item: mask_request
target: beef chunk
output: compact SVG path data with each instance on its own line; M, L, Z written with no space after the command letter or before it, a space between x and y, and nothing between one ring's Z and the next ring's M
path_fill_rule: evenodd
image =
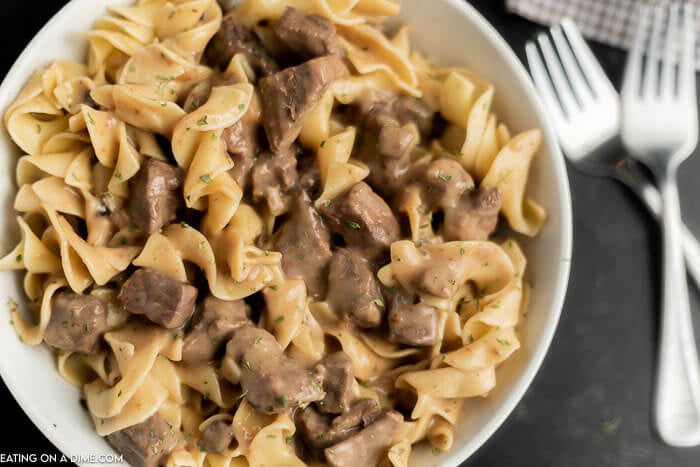
M391 109L393 116L403 125L410 123L414 123L423 137L426 138L432 131L435 113L420 99L409 96L401 95L392 104Z
M403 416L395 411L387 411L371 424L348 438L325 449L324 453L327 461L332 467L340 467L377 465L383 455L391 445L403 421Z
M348 246L355 247L362 250L370 257L374 257L386 251L393 242L399 239L400 233L400 227L390 208L383 199L379 196L364 182L359 182L344 194L336 198L328 205L322 207L321 211L328 223L331 230L342 235Z
M49 345L55 348L90 353L97 351L100 345L100 339L107 327L107 310L105 304L99 299L90 295L81 295L70 292L60 292L53 297L51 316L43 340Z
M444 298L450 298L462 284L456 281L462 274L460 262L456 261L447 261L441 264L437 264L434 262L430 265L426 266L416 275L413 285L420 291Z
M325 397L322 387L321 376L315 371L309 371L298 362L284 355L275 337L264 329L251 326L245 326L237 329L226 347L226 358L230 358L241 368L240 383L249 404L259 411L267 413L278 413L293 407L321 400Z
M328 277L328 291L326 300L336 311L349 317L353 322L362 327L378 327L383 316L384 304L382 294L378 281L364 258L355 252L341 247L335 251L330 262Z
M292 190L297 185L298 177L296 168L297 162L294 149L290 147L288 151L274 155L269 153L262 154L255 163L252 173L253 197L256 201L264 199L271 214L276 217L289 211L293 195Z
M227 301L218 299L209 295L203 302L193 319L194 325L185 337L183 342L182 361L187 364L194 365L205 363L214 359L218 351L240 326L252 324L247 317L247 306L243 300Z
M445 209L444 236L446 241L457 240L467 241L472 240L487 240L489 235L493 232L497 224L502 200L502 192L497 188L483 189L475 191L467 191L460 198L456 205L452 208Z
M178 441L178 437L172 429L172 425L163 418L159 413L156 413L143 422L108 435L106 439L119 453L123 454L127 462L134 467L156 467L175 447Z
M388 321L391 341L413 346L431 346L436 344L438 339L438 317L435 308L422 302L414 303L411 296L404 292L399 292L392 302L388 317Z
M383 411L373 399L360 399L355 401L346 413L335 417L328 415L323 415L311 406L299 412L297 419L297 423L300 431L309 446L318 449L324 448L344 440L373 422Z
M176 212L182 203L179 191L182 183L182 177L179 169L157 159L145 158L132 186L130 212L132 220L138 228L148 233L155 233L165 225L176 219Z
M234 435L233 431L230 425L221 421L216 421L206 426L200 439L199 448L208 453L220 454L228 447L233 439Z
M280 227L278 235L275 240L275 249L283 254L282 261L283 270L289 277L303 279L306 284L309 295L318 298L323 297L326 288L327 266L332 254L330 250L330 232L318 213L311 204L311 200L305 192L301 191L294 201L294 206L290 218Z
M409 126L400 126L391 122L386 122L379 131L377 143L377 149L381 155L391 158L401 158L409 150L415 139L415 135Z
M305 116L317 104L327 85L335 80L348 74L348 70L341 59L336 55L329 55L307 61L297 66L285 69L271 76L265 78L260 81L263 109L263 123L270 146L275 153L285 152L297 138L301 131Z
M336 35L335 27L331 21L322 16L314 14L308 14L301 10L292 7L288 7L275 25L274 30L277 37L292 50L298 54L304 59L308 59L331 54L341 54L343 50L339 40Z
M473 189L474 183L471 177L457 161L445 158L441 158L433 161L428 165L423 176L424 182L423 191L423 195L428 204L427 209L431 211L439 207L447 209L456 206L465 191Z
M346 353L340 351L328 355L319 363L323 369L323 388L326 393L326 395L322 402L318 404L320 412L329 413L342 413L347 411L354 396L353 392L354 372L353 362Z
M122 305L130 312L134 314L143 314L150 320L166 328L171 329L180 327L189 319L193 312L198 291L196 287L169 277L151 269L137 269L123 285L118 298Z
M211 64L225 70L234 55L239 53L243 55L256 73L267 76L277 72L278 68L274 60L269 55L251 29L239 20L232 14L227 14L222 20L220 28L208 45L205 54Z

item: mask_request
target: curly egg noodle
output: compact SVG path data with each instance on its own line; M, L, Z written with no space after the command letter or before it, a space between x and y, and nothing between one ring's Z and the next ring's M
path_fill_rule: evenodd
M182 361L183 332L133 317L118 305L116 279L133 266L152 269L177 280L192 282L221 300L237 300L261 294L262 314L256 325L270 332L288 357L310 366L334 349L341 349L353 360L355 394L388 408L400 407L405 419L381 463L406 467L413 444L425 440L440 451L450 450L464 399L487 395L497 384L496 368L520 347L516 328L528 293L523 277L527 261L515 239L446 241L409 184L396 210L405 224L403 239L391 243L389 257L375 274L385 289L401 288L437 310L438 344L422 348L391 343L386 331L353 327L330 303L311 297L303 280L284 274L283 255L263 240L275 234L275 217L252 202L229 172L235 166L226 149L222 132L236 123L261 118L257 76L243 54L234 55L225 71L237 77L237 84L216 86L202 105L188 113L182 105L189 92L215 72L201 62L205 48L222 24L223 13L216 0L139 0L130 7L114 7L84 35L90 48L86 63L57 61L35 72L4 115L4 126L23 153L16 165L17 194L14 202L21 240L0 262L1 269L23 270L27 310L10 312L19 339L30 345L41 345L52 316L52 301L62 289L98 297L108 304L108 328L98 353L55 350L58 370L67 381L81 387L98 436L105 436L138 424L158 412L181 438L165 460L168 466L306 466L292 442L297 431L292 410L273 414L257 411L247 400L233 369L224 364L186 365ZM338 109L356 103L367 90L419 98L447 122L439 137L422 141L412 164L417 167L442 157L457 161L481 188L498 188L502 195L500 213L512 231L534 237L545 222L545 210L525 194L530 164L540 145L541 131L534 129L513 136L491 109L495 88L469 69L437 67L411 48L405 25L387 38L376 25L397 14L400 6L393 0L246 0L232 13L247 26L274 23L289 5L328 18L335 26L351 73L332 82L305 118L297 143L316 160L321 186L313 205L320 209L369 176L370 167L355 157L359 130L338 117ZM200 212L197 223L176 221L151 235L97 214L102 197L109 196L118 207L128 204L131 184L146 157L175 163L183 172L182 201L187 209ZM234 440L220 454L200 450L199 439L206 426L219 420L230 426ZM447 268L454 272L451 291L443 297L416 287L420 270Z

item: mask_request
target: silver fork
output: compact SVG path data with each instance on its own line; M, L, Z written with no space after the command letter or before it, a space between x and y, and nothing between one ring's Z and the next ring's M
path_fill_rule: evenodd
M628 58L622 91L622 118L621 137L630 154L646 164L655 175L662 198L663 265L662 313L656 378L654 416L658 433L666 443L676 446L691 446L700 444L700 367L693 332L687 286L681 248L681 218L676 179L678 167L694 150L698 142L698 114L696 100L694 56L695 47L693 11L689 4L684 5L682 27L678 5L669 5L667 16L663 7L655 7L651 34L646 51L644 47L650 9L644 6L640 13L640 25ZM659 57L663 23L667 23L663 54ZM676 50L677 39L681 39L680 58ZM642 56L647 52L644 67Z
M532 40L526 43L527 60L535 85L552 120L564 153L577 169L589 175L613 177L622 182L635 192L658 221L661 217L661 199L658 191L638 164L624 155L619 135L620 127L619 96L574 23L569 19L563 19L560 24L551 29L551 39L544 33L537 37L542 54ZM700 244L690 231L683 225L683 247L687 269L699 289L700 287Z

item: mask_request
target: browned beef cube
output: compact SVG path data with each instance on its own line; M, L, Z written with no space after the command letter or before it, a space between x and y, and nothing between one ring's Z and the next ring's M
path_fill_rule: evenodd
M323 389L326 393L325 399L317 404L321 412L334 414L346 412L349 408L351 402L354 398L353 390L354 376L354 369L353 362L347 354L341 351L327 355L320 363L323 373Z
M285 272L289 277L303 279L306 284L309 295L316 298L322 298L326 289L327 271L328 263L332 255L330 248L330 231L312 205L307 193L301 191L295 199L293 210L289 219L280 227L279 232L275 240L275 249L282 253L282 265Z
M320 15L306 13L301 10L292 7L288 7L275 25L274 30L277 37L292 50L303 58L308 59L331 54L341 54L343 50L339 40L336 35L335 27L331 21Z
M230 425L221 421L216 421L206 426L200 439L199 447L206 452L210 453L219 454L223 452L230 444L233 439L234 435L233 431Z
M472 240L486 240L496 227L503 196L499 188L491 188L465 192L454 207L445 208L444 236L446 241L457 240L467 241Z
M392 104L391 108L393 116L398 120L401 125L412 123L416 124L419 131L424 138L428 136L432 131L435 113L432 109L427 106L423 100L405 95L397 98Z
M277 65L264 48L252 30L232 14L228 14L223 17L220 28L207 47L205 54L211 64L225 70L234 54L243 54L251 66L256 72L265 76L275 73L278 69Z
M348 74L348 70L342 60L336 55L329 55L307 61L297 66L287 68L260 81L260 91L262 95L263 113L263 123L270 146L275 153L285 153L300 134L304 119L308 112L314 108L328 85L335 80Z
M243 300L227 301L218 299L209 295L202 303L193 318L194 325L188 332L183 341L182 361L187 364L196 365L208 362L214 359L218 350L223 347L237 329L242 326L252 324L247 315L248 308Z
M373 422L382 414L382 409L373 399L358 399L352 403L347 412L334 418L330 415L323 415L311 406L298 412L297 425L308 445L317 449L321 449L337 443L348 438Z
M297 161L294 151L291 147L288 151L274 155L269 153L263 154L258 158L252 171L253 199L258 200L265 200L270 213L276 217L289 211L293 196L292 189L297 186L298 178L296 167Z
M70 292L60 292L53 297L51 316L43 340L52 347L66 350L92 353L98 350L100 345L100 339L107 327L107 312L105 304L99 299L90 295L81 295Z
M400 292L393 300L389 311L388 320L391 341L413 346L431 346L436 344L438 339L438 316L435 308L424 303L413 303L412 297L404 292Z
M377 327L381 322L385 306L378 281L364 258L354 251L340 247L335 252L330 262L328 277L328 292L325 300L337 311L348 316L353 322L362 327Z
M226 347L226 358L230 358L241 368L240 383L249 404L259 411L267 413L280 413L291 407L299 406L324 399L325 394L322 389L321 375L314 371L309 371L298 362L284 355L280 346L275 337L264 329L251 326L245 326L237 329Z
M457 161L445 158L441 158L433 161L427 166L423 177L424 181L423 192L428 205L427 209L431 211L439 207L446 208L452 207L458 204L461 197L465 191L470 190L474 188L474 183L471 177Z
M134 467L157 467L164 459L175 447L178 441L178 436L174 431L171 424L164 419L158 412L142 422L106 436L107 441L120 453L124 455L127 462Z
M130 312L134 314L142 314L155 323L169 329L177 328L183 325L192 315L198 291L196 287L169 277L151 269L137 269L123 285L118 298L122 305Z
M376 466L381 458L390 447L403 422L403 416L394 410L386 412L368 426L348 438L325 449L324 454L329 465L335 467Z
M387 203L379 196L364 182L359 182L344 194L336 198L328 205L324 205L321 210L331 230L342 235L348 246L364 250L371 258L388 250L389 246L400 237L400 228L398 222Z
M182 182L180 169L158 159L145 158L132 186L130 212L133 223L140 229L148 233L153 233L158 231L165 225L176 219L176 212L182 203L179 190Z
M381 155L391 158L400 158L408 151L415 139L415 133L407 126L397 126L399 125L388 122L383 125L379 131L377 143L377 149Z

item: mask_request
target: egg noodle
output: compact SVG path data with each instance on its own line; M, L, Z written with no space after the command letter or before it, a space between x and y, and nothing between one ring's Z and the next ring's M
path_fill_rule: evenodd
M261 313L255 324L273 335L286 356L309 368L333 351L342 350L351 359L355 373L351 389L355 396L403 413L403 422L378 460L382 465L407 466L413 444L426 441L439 451L450 450L464 399L487 395L496 385L496 368L520 347L516 330L528 289L522 279L527 261L514 238L463 240L447 234L432 211L425 208L424 192L416 179L404 181L391 205L404 230L375 272L385 294L377 306L388 309L397 288L432 309L437 317L437 335L432 345L405 345L388 338L387 328L355 326L332 302L308 291L304 280L285 271L283 253L274 249L280 217L253 197L229 174L236 164L226 149L224 130L238 124L258 124L263 117L258 72L243 53L234 55L224 69L236 82L213 87L206 101L186 112L184 102L195 87L218 72L204 60L205 48L220 28L224 14L216 0L140 0L130 7L113 7L84 36L89 46L86 64L59 60L35 72L4 115L4 125L23 154L16 163L17 194L14 203L21 240L0 262L0 269L23 270L27 305L11 311L18 338L29 345L41 345L52 319L53 301L62 290L97 297L107 305L107 331L97 352L54 349L59 373L82 391L97 434L104 437L141 423L158 412L178 439L161 461L169 466L287 466L323 464L301 454L295 410L257 411L240 384L240 364L227 357L196 366L182 363L184 327L169 329L127 312L118 301L120 278L137 267L156 271L226 301L246 299ZM370 93L417 98L445 122L438 135L427 136L414 130L410 169L418 172L436 160L456 161L475 183L468 190L498 190L501 197L500 214L513 232L535 237L545 221L545 209L524 195L530 166L542 138L538 128L513 135L491 110L495 87L468 69L437 67L409 46L409 25L385 33L380 26L400 10L393 0L245 0L229 14L256 31L267 49L270 28L290 6L329 19L336 29L350 73L328 84L314 108L305 114L296 143L318 169L321 184L311 202L319 212L377 170L359 155L361 129L348 123L343 113ZM176 221L151 234L116 222L99 210L106 196L117 206L128 206L132 184L146 158L168 162L182 170L182 209L201 214ZM226 423L234 439L219 453L206 452L199 443L203 431L213 422ZM420 288L421 273L450 270L449 288L442 295ZM458 175L437 174L445 182ZM450 207L444 207L445 223L450 219Z

